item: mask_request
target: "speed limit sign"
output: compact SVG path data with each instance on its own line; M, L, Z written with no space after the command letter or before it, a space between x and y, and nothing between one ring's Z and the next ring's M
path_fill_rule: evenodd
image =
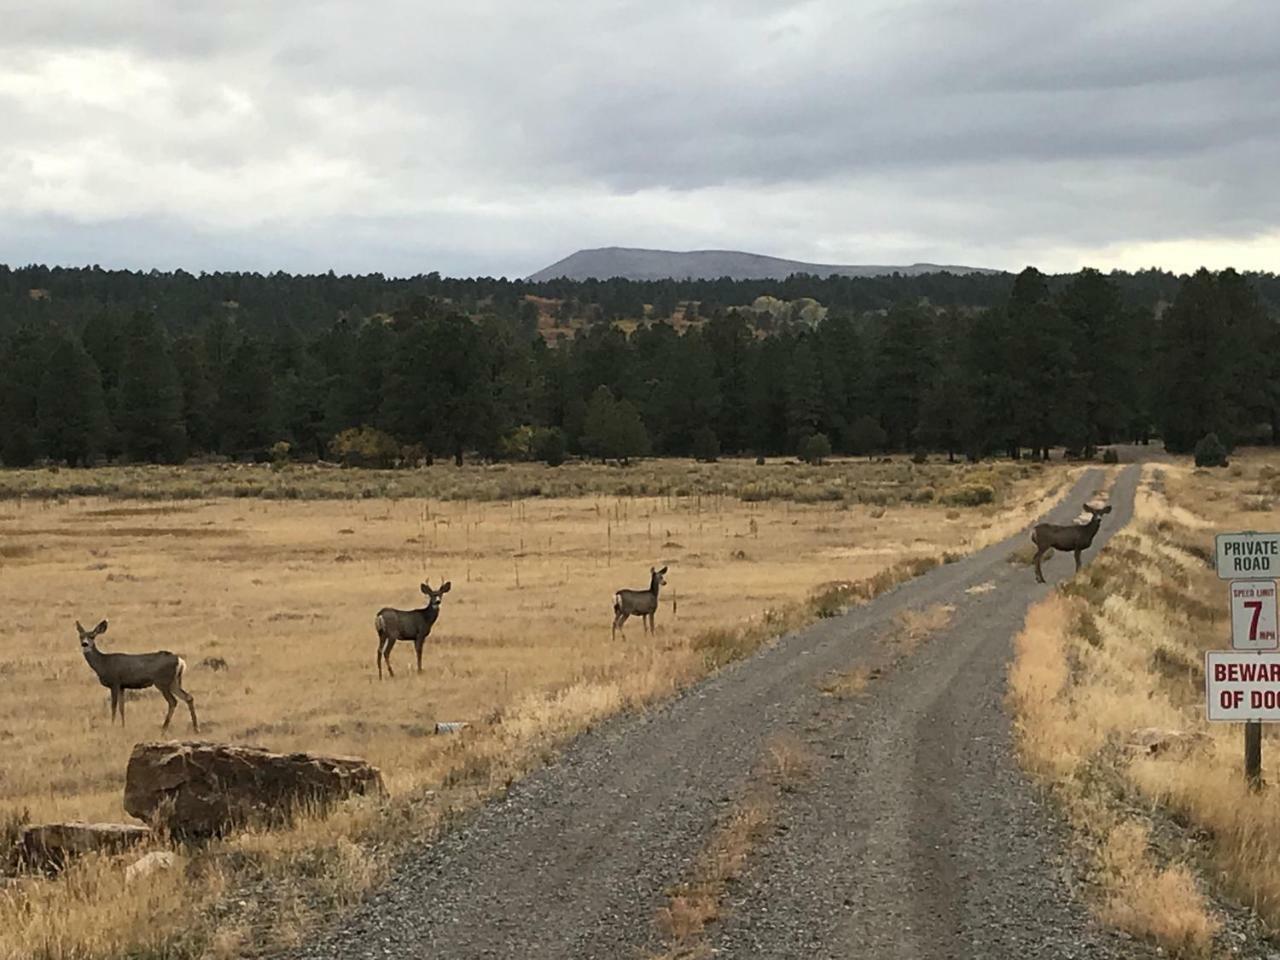
M1277 632L1277 586L1275 581L1263 580L1237 580L1230 583L1230 591L1232 622L1232 643L1234 648L1240 650L1268 650L1280 648L1280 639Z

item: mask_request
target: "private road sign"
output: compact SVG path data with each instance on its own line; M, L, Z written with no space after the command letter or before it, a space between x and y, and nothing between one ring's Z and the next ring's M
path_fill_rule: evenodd
M1218 534L1216 538L1217 570L1219 578L1229 580L1252 578L1273 580L1280 577L1280 533L1267 533L1247 532L1241 533Z

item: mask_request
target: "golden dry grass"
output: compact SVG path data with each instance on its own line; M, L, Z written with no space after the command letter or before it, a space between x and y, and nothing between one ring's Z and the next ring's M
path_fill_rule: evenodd
M450 810L475 802L547 757L559 742L601 718L663 696L820 612L810 594L834 572L856 586L847 599L854 603L952 552L958 554L1008 535L1034 517L1068 478L1064 469L1045 470L1006 477L1004 503L952 512L933 505L900 503L872 519L869 506L843 501L741 501L721 496L543 499L510 501L193 499L150 503L92 498L0 501L0 641L0 667L7 695L0 701L0 818L27 809L34 819L119 819L124 764L134 741L156 737L164 703L153 690L131 695L127 732L108 724L108 698L80 656L73 621L111 620L100 646L109 651L173 650L186 658L204 734L213 739L366 757L384 769L391 801L353 801L326 817L305 818L288 830L245 833L203 848L141 891L121 889L121 862L85 860L56 881L33 881L0 890L0 956L111 957L145 950L176 956L218 955L296 939L313 919L362 895L411 836L429 834ZM395 681L377 680L373 615L380 606L418 604L418 582L454 582L417 677L410 645L397 645ZM610 642L611 598L618 586L644 587L650 564L671 565L653 637L633 621L624 641ZM472 722L460 736L432 735L439 720ZM226 660L225 671L203 665L211 657Z
M1189 866L1149 840L1148 824L1134 815L1126 797L1135 791L1202 831L1211 875L1237 897L1255 906L1270 925L1280 928L1280 835L1270 798L1249 793L1242 775L1239 725L1206 723L1203 702L1203 652L1229 646L1226 589L1212 568L1213 533L1260 526L1249 497L1278 473L1278 455L1254 453L1239 458L1231 471L1203 471L1181 465L1147 466L1138 495L1134 525L1117 535L1091 565L1030 612L1010 669L1010 693L1024 763L1053 785L1071 820L1096 849L1098 874L1107 892L1100 909L1107 919L1180 955L1207 954L1219 925ZM1194 737L1201 749L1152 753L1127 747L1136 731L1150 729ZM1277 778L1276 750L1264 749L1265 772Z

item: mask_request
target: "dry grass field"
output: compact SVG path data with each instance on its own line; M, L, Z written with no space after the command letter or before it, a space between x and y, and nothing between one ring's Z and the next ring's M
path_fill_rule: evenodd
M184 476L167 471L35 474L29 480L109 491L110 498L45 487L0 502L0 750L0 820L124 819L121 797L125 761L136 740L157 738L165 704L153 689L130 695L127 730L109 724L108 697L80 655L74 622L111 621L99 644L104 651L172 650L185 657L205 739L361 756L382 767L392 798L359 802L285 830L244 834L180 853L180 870L123 890L121 862L89 858L55 880L29 878L0 887L0 957L231 956L295 939L316 914L340 907L376 881L397 849L545 758L564 737L611 713L662 697L781 632L934 563L1009 535L1038 515L1069 478L1066 467L917 465L896 463L785 469L681 464L647 465L649 483L690 495L616 496L628 472L566 467L555 482L589 489L610 483L614 494L493 500L487 468L396 480L408 486L439 488L448 498L322 498L341 477L358 491L387 478L353 471L322 471L324 486L293 499L259 496L191 498ZM417 676L411 643L395 647L395 679L377 680L373 618L378 607L420 605L419 583L453 582ZM617 587L646 587L651 564L670 567L653 637L633 618L623 640L610 641L611 597ZM742 483L739 472L778 495L755 499L715 492ZM975 484L992 487L995 504L958 505ZM435 735L436 721L468 721L461 735ZM814 487L841 490L840 498L806 494ZM461 499L468 475L479 500ZM537 483L533 467L512 482ZM186 736L185 712L170 733ZM12 497L16 475L3 477Z
M1091 566L1030 612L1010 678L1025 763L1054 786L1070 817L1094 851L1101 912L1109 920L1182 956L1208 956L1224 935L1222 919L1205 894L1204 877L1258 911L1273 930L1280 927L1280 831L1274 815L1274 796L1250 794L1243 781L1240 725L1207 723L1203 703L1203 652L1230 646L1226 587L1213 571L1214 533L1275 527L1274 501L1280 496L1280 454L1253 453L1238 457L1228 469L1198 470L1185 465L1147 465L1137 500L1134 524L1114 538ZM1269 783L1280 782L1280 731L1264 727L1264 772ZM1147 815L1154 804L1189 829L1171 830L1169 819Z

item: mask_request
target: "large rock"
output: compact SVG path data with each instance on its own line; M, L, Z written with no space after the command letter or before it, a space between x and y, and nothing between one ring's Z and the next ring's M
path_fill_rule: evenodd
M19 855L22 860L35 866L59 868L74 857L93 852L117 853L149 837L152 833L146 826L117 823L96 823L74 821L70 822L31 825L24 828L18 841Z
M195 741L141 742L134 747L126 771L124 807L130 814L180 836L213 836L247 823L277 824L287 820L298 807L318 808L353 795L382 794L386 791L379 770L361 759L299 753L283 754L254 747Z

